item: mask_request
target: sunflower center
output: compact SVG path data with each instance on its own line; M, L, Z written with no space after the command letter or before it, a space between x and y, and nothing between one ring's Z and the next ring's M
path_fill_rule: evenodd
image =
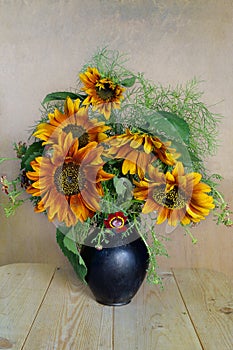
M63 130L67 135L70 131L72 134L73 138L78 138L79 142L79 148L83 147L87 145L89 141L89 136L85 129L81 126L73 124L69 124L63 128Z
M112 88L110 84L111 83L104 83L103 86L99 87L100 86L96 86L96 92L99 97L103 100L105 101L109 100L114 97L115 93L115 89Z
M159 204L169 209L179 209L184 208L187 202L187 199L185 195L182 191L178 190L178 186L174 186L174 188L167 192L165 192L165 185L161 185L163 186L160 186L156 189L155 190L153 194L153 199Z
M58 191L58 192L62 193L67 196L75 195L79 193L83 189L85 181L79 169L79 165L78 165L74 163L64 163L63 165L57 168L54 177L54 182Z
M122 228L124 225L125 224L124 219L118 216L115 217L114 217L109 221L109 225L113 228Z

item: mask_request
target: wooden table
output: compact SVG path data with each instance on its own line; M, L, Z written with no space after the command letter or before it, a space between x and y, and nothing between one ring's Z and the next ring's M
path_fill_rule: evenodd
M233 311L232 288L229 281L223 274L206 270L188 269L175 269L168 273L163 273L164 289L144 283L137 295L130 304L122 307L116 307L102 306L94 301L88 287L81 285L72 270L66 271L47 264L13 264L0 267L0 349L47 350L154 350L228 350L233 350Z

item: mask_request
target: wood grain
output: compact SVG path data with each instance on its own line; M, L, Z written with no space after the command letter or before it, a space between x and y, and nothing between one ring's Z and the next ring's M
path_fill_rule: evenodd
M44 264L14 264L0 267L0 345L0 349L21 349L34 320L48 288L55 270L55 266Z
M58 270L55 275L43 304L33 326L23 350L74 350L112 350L112 307L106 307L96 303L88 288L80 283L73 271Z
M177 349L198 350L202 349L189 318L181 298L172 274L168 273L163 276L164 287L163 291L159 286L150 286L145 283L133 301L129 305L119 309L115 308L114 313L114 350L120 350L124 349L131 350L156 350L173 350Z
M211 350L233 350L233 292L232 285L223 273L206 270L190 269L174 269L174 274L184 301L204 349Z
M27 350L157 350L232 350L233 340L233 304L232 285L225 275L213 271L194 269L174 269L172 273L162 273L164 289L144 283L140 290L131 303L123 307L108 307L96 303L88 287L79 282L73 270L55 269L53 265L39 264L15 264L0 267L0 349Z

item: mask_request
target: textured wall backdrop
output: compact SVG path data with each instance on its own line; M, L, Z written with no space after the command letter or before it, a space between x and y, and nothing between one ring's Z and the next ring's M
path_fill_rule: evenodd
M98 47L108 46L129 54L128 67L136 71L143 71L146 77L160 83L173 85L182 84L195 76L204 81L200 87L205 92L204 99L208 105L213 105L212 110L226 116L220 127L221 142L215 157L208 161L210 169L221 173L225 179L220 188L226 193L226 198L233 208L232 183L233 166L232 157L233 143L232 134L233 128L232 107L233 85L233 4L232 0L117 0L29 0L0 0L0 155L13 155L11 144L27 137L27 130L39 117L40 102L48 92L66 89L75 85L78 70ZM44 215L34 214L29 202L10 220L5 219L0 207L0 264L25 261L47 261L65 264L65 260L55 242L55 227L49 223ZM196 228L194 232L200 242L194 247L188 237L183 237L182 231L176 230L170 235L172 241L167 244L171 259L160 259L160 268L164 270L171 266L190 266L211 268L231 274L233 270L232 252L233 244L233 235L232 228L217 227L208 220ZM15 164L1 164L1 173L14 174L16 170Z

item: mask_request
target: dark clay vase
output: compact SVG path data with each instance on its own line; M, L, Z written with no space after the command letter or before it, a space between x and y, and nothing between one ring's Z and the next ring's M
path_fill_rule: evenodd
M142 239L138 237L137 239L129 243L109 248L104 248L98 251L95 247L87 246L83 246L81 250L81 255L86 264L88 271L86 278L86 280L97 302L105 305L114 306L119 306L128 304L138 291L145 277L148 266L149 257L147 249Z

